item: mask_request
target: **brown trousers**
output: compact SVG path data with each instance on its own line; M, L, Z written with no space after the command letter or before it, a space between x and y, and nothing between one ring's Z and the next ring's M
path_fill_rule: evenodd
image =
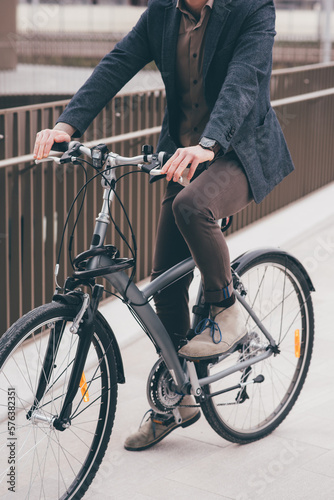
M230 296L232 289L229 251L223 234L217 220L237 213L252 201L252 196L248 181L243 169L234 151L231 151L223 156L219 157L206 168L198 168L194 178L188 186L184 187L172 181L168 183L161 209L151 278L154 279L167 269L192 255L202 275L205 302L218 303ZM184 336L189 329L190 323L188 300L188 291L193 275L188 275L155 296L157 314L172 337L174 333Z

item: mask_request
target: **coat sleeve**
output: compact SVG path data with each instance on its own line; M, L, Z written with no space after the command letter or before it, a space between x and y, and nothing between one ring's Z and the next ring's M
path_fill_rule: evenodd
M245 19L242 30L235 47L232 58L229 64L227 74L205 129L202 135L214 139L219 142L226 152L234 135L238 130L249 113L259 95L259 90L262 79L272 72L272 49L276 33L275 28L275 10L273 1L269 0L260 1L252 2L253 6Z
M66 122L78 130L74 137L80 137L97 115L103 108L121 89L136 73L152 60L152 56L148 37L147 26L147 17L148 9L142 15L134 28L117 44L113 50L102 59L90 77L74 96L62 114L56 122Z

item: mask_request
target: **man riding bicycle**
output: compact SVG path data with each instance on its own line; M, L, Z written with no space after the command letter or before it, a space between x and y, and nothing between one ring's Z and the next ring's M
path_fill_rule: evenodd
M132 31L104 57L88 80L73 98L59 119L54 129L43 130L37 136L34 152L36 158L47 157L54 142L70 141L72 137L80 137L98 113L137 72L153 59L160 71L166 88L167 107L157 148L174 154L163 168L168 181L160 215L152 273L152 279L182 260L192 255L202 275L205 300L209 307L209 320L199 333L178 351L186 359L207 359L232 351L245 335L241 312L233 294L229 254L225 239L216 221L240 211L253 200L258 204L294 167L279 123L270 103L270 79L272 64L272 50L275 33L275 9L273 0L152 0ZM155 297L157 313L176 345L189 329L188 289L192 278L188 275ZM126 440L125 447L130 450L143 450L155 444L180 425L185 426L195 422L200 416L199 409L184 406L180 411L182 423L177 425L172 414L158 415L153 413L140 430ZM185 187L177 182L187 166L189 185ZM184 396L183 403L189 406L193 400L191 396Z

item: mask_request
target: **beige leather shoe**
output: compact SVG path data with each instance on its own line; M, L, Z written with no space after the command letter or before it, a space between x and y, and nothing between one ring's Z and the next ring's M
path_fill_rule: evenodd
M215 306L210 306L210 319L203 320L203 324L199 323L199 327L200 332L184 346L178 352L179 355L187 359L192 360L199 359L203 360L212 358L227 353L232 352L241 341L246 334L245 319L238 301L236 300L234 304L228 308L223 308Z
M125 449L131 451L141 451L147 449L156 444L164 438L171 432L178 427L186 427L194 423L199 419L201 414L199 409L196 407L182 407L182 405L192 405L196 404L195 399L191 396L185 396L182 400L179 410L182 420L181 424L176 424L173 413L159 414L151 411L150 415L144 424L140 427L138 431L127 438L124 444Z

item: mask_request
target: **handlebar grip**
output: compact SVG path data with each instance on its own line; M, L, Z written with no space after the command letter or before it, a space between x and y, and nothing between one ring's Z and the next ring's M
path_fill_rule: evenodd
M58 143L54 142L52 147L51 150L53 151L60 152L64 153L65 152L69 149L69 142L62 142Z

